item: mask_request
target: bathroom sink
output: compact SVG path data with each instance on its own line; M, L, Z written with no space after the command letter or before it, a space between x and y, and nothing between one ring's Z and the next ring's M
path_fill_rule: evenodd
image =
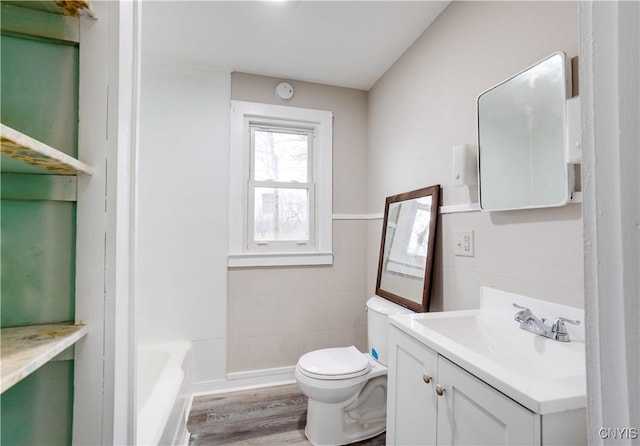
M560 342L520 329L518 323L513 320L514 311L510 300L500 299L498 305L485 295L483 301L488 305L474 310L438 312L391 316L389 322L443 356L458 364L471 373L535 412L541 414L584 407L586 403L585 348L580 335L574 335L576 339L569 342ZM548 310L547 314L566 315L566 308ZM497 290L483 289L483 293L487 294ZM571 316L578 318L574 312Z
M415 317L415 322L462 346L487 359L515 370L519 373L532 379L553 379L576 376L584 373L584 345L580 343L563 343L544 338L525 331L518 328L518 324L512 321L507 324L478 312L478 314L450 315L443 317Z

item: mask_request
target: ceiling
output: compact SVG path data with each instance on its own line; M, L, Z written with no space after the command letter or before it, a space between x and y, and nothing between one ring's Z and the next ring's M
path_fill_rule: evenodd
M449 3L448 1L312 1L291 0L283 1L143 1L143 54L183 64L263 75L368 90L424 31Z

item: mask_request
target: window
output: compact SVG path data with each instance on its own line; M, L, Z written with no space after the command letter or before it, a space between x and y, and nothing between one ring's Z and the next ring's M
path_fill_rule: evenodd
M248 243L250 249L259 247L280 248L291 246L305 245L313 242L313 199L314 195L313 180L313 129L301 129L282 127L269 127L250 125L250 150L251 162L249 186L248 227Z
M332 264L331 243L331 188L332 116L331 112L237 101L231 101L231 123L230 243L229 266L259 266Z

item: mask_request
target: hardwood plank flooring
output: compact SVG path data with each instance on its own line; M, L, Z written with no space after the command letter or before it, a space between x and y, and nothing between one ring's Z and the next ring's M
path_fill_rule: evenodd
M188 428L191 433L189 446L212 446L216 445L237 446L241 445L256 446L275 446L280 445L307 446L311 444L306 438L304 432L306 421L307 398L301 392L296 384L211 395L194 398L188 421ZM385 433L376 437L353 444L359 446L385 446Z

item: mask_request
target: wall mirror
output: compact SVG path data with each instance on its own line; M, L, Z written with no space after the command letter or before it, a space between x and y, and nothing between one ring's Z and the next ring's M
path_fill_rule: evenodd
M573 187L573 169L566 161L565 152L566 101L571 91L571 78L568 74L569 67L564 53L557 52L481 94L477 101L479 183L480 207L484 210L503 210L561 206L568 203Z
M417 312L426 312L429 308L431 281L440 186L436 185L393 196L386 198L376 290L376 294Z

